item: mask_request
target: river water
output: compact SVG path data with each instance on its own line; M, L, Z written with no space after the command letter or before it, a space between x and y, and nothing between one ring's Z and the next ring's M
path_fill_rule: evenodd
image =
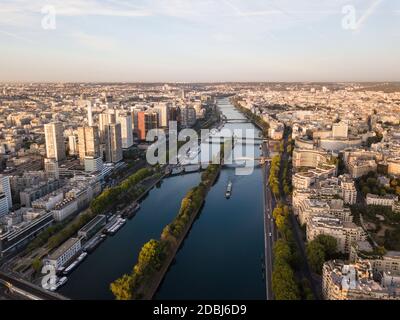
M154 299L265 299L265 284L262 271L262 258L264 249L263 206L263 193L261 168L256 167L251 175L239 176L235 175L235 166L228 166L223 169L217 182L208 194L204 207L184 242ZM200 173L195 173L165 179L159 188L154 188L142 202L141 207L136 216L131 220L113 237L108 237L70 276L65 286L60 289L60 293L74 299L113 299L108 285L124 273L129 273L134 265L142 245L151 239L159 239L162 229L173 220L179 209L181 200L189 189L197 185L200 180ZM219 99L218 106L227 119L246 119L225 99ZM226 123L224 128L235 129L255 129L258 135L258 130L250 123L237 123ZM226 185L230 180L233 184L232 196L229 200L225 198ZM253 148L256 156L260 153L257 145L250 145L244 149Z

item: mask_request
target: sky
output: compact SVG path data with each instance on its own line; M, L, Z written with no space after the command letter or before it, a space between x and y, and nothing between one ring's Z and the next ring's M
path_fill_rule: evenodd
M242 81L400 81L400 1L395 0L122 0L0 0L0 82L208 82Z

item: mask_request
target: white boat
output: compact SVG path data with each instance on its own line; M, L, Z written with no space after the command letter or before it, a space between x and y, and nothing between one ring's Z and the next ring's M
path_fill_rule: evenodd
M68 278L64 276L65 277L60 278L57 282L50 287L50 291L55 291L67 282Z
M58 273L62 273L65 269L65 267L59 267L57 270Z
M126 219L121 218L120 217L114 226L110 228L109 232L112 236L113 235L126 223Z
M57 287L59 287L63 285L67 282L68 278L66 277L62 277L57 283Z
M66 275L70 273L79 263L79 262L80 261L76 260L68 266L63 272L64 275Z
M227 186L227 189L225 195L226 198L229 199L231 195L232 189L232 183L230 180Z
M82 261L87 257L88 253L84 252L76 259L80 262Z

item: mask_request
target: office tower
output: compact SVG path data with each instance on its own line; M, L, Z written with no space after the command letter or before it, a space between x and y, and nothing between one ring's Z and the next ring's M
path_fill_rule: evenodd
M340 121L342 122L333 124L332 129L332 134L333 138L347 138L348 136L348 125L346 122Z
M179 108L177 107L173 107L169 108L169 117L168 115L169 121L178 121L179 119L180 111L179 113Z
M130 108L131 112L132 120L132 127L134 132L138 134L138 113L146 110L146 106L142 105L144 106L135 106Z
M4 175L0 175L0 194L4 194L5 197L7 201L7 207L9 210L12 206L12 197L10 183L10 179L9 177Z
M106 135L105 133L106 138L105 145L106 157L106 161L109 162L116 163L122 160L123 156L122 149L121 126L121 124L117 124L113 123L106 126Z
M105 142L106 138L105 133L106 135L107 126L110 124L115 124L116 122L115 110L113 109L107 109L107 110L99 115L99 130L100 140L103 144Z
M97 126L90 126L86 127L82 127L78 128L78 137L79 157L83 163L85 157L92 157L96 158L100 156L99 139L99 135Z
M69 153L69 155L77 155L78 153L78 147L77 140L75 135L72 135L68 137Z
M53 158L57 161L65 160L66 156L63 133L63 126L61 122L55 122L53 123L45 124L44 128L45 134L46 148L46 152L47 158Z
M45 158L44 166L45 172L49 173L50 175L51 176L56 179L59 179L59 171L58 162L53 158L47 158L46 160Z
M133 137L132 122L132 118L130 114L126 113L118 112L117 119L117 124L118 122L121 126L121 130L122 148L126 149L131 147L133 144Z
M158 123L159 121L159 126L164 128L168 127L169 115L169 104L165 103L159 103L154 106L154 111L155 111L159 114L159 118Z
M0 193L0 218L9 213L10 209L9 210L7 198L4 193Z
M88 114L88 124L90 127L93 126L93 122L92 109L92 105L90 101L87 101L87 106L88 110L87 108Z
M187 106L183 108L182 107L180 111L181 127L186 128L192 127L196 122L196 112L195 108Z
M146 140L146 136L149 130L158 128L159 124L159 117L157 112L151 111L142 111L138 113L138 135L140 140Z

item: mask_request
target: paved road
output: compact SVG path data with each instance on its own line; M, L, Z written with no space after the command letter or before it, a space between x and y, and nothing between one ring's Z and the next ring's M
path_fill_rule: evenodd
M274 243L277 239L277 235L275 225L272 214L273 208L273 202L271 190L270 190L268 181L269 179L270 165L267 161L263 167L263 177L264 199L264 227L265 255L265 269L266 291L266 300L273 300L272 283L273 261L273 249ZM268 143L263 143L263 154L265 157L269 157L269 152Z
M308 261L306 252L306 248L305 244L303 240L303 233L296 218L293 213L289 215L290 223L291 223L294 237L294 241L295 241L302 257L302 264L300 272L301 272L302 276L308 279L312 291L314 295L318 300L319 296L319 292L316 283L315 279L313 277ZM288 160L289 156L287 152L288 138L289 133L286 133L284 138L285 150L281 157L281 168L284 164ZM280 184L280 188L281 198L282 203L290 206L284 192L282 184ZM279 179L283 179L281 170Z

